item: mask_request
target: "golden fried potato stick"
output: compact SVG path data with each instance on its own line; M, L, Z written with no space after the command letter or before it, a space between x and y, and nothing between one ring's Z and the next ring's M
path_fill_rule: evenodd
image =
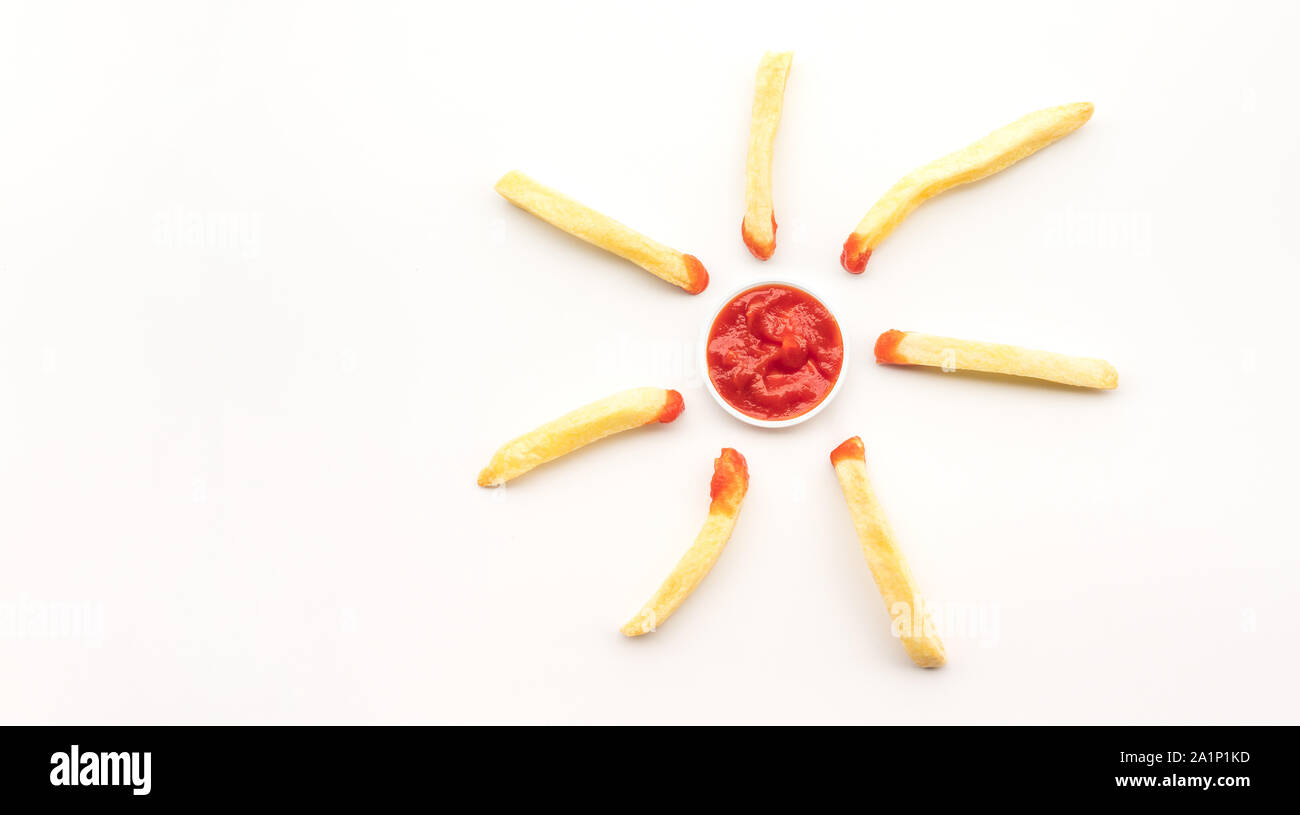
M496 183L495 190L510 202L554 226L596 246L630 261L666 281L694 294L702 292L708 285L708 273L698 259L665 246L594 210L516 171L510 171Z
M784 89L792 58L792 52L775 53L767 52L762 59L757 72L755 94L752 108L750 136L746 169L746 211L742 223L742 237L751 254L761 260L768 260L774 252L776 225L773 209L771 174L773 147L782 111Z
M652 632L670 617L710 571L730 538L748 487L749 477L746 460L739 452L731 448L723 448L715 463L710 488L711 502L707 518L695 541L649 601L620 631L631 638Z
M948 338L914 332L890 330L880 335L875 345L877 363L941 367L945 371L961 370L984 372L1034 378L1075 386L1099 389L1113 389L1117 387L1118 374L1114 367L1105 360L1064 355L1059 353L1027 349L1016 346Z
M1002 170L1071 133L1089 120L1095 107L1090 103L1076 103L1037 111L995 131L965 148L923 166L905 176L874 204L844 244L840 262L846 271L856 274L862 273L872 252L906 216L926 200L955 186L975 181Z
M679 391L648 387L627 390L586 405L509 442L496 451L487 467L480 472L477 482L479 486L490 487L498 486L541 465L607 436L653 422L671 423L685 408Z
M897 545L892 531L867 477L864 448L860 437L855 436L845 441L831 453L830 458L848 504L862 549L890 616L908 654L918 666L928 668L942 666L946 660L944 647L934 631L934 627L906 560Z

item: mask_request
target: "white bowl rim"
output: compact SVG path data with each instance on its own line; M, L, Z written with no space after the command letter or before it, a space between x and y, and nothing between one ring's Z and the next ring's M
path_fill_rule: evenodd
M702 332L698 355L700 369L705 387L717 403L731 416L745 423L761 428L786 428L806 422L825 409L842 389L848 372L851 342L843 323L838 315L833 302L824 297L822 293L801 282L789 279L768 278L749 282L732 291L711 310ZM723 398L716 388L709 374L707 346L712 327L721 311L735 298L746 291L770 285L781 285L800 290L818 300L832 316L840 330L843 352L840 372L833 387L818 404L808 411L792 418L780 420L765 420L750 416L738 410Z

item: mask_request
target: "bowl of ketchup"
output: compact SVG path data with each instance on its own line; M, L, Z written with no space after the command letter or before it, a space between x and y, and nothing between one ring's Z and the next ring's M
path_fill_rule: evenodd
M801 284L774 280L750 284L728 296L716 311L704 337L701 357L706 387L722 408L739 420L759 427L788 427L808 420L825 408L842 387L847 361L848 345L839 324L823 299Z

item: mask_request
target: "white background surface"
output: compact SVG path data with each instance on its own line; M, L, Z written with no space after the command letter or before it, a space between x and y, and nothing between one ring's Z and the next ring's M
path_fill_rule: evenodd
M1297 722L1296 355L1297 10L1290 4L760 4L711 9L698 4L159 4L7 4L0 17L0 705L4 722ZM844 394L814 422L768 433L733 421L706 397L694 369L694 341L720 294L768 275L803 279L829 294L857 353ZM839 269L840 244L872 202L903 173L1033 109L1082 99L1097 105L1085 128L1002 174L924 204L875 254L862 278ZM919 671L892 638L826 454L850 434L864 436L872 479L924 590L943 608L982 613L983 625L948 634L948 667ZM1118 391L1101 393L871 365L869 343L888 327L1002 341L1110 359L1121 373ZM498 443L575 406L629 386L678 387L688 407L678 422L620 435L490 492L473 480ZM695 299L524 214L493 194L495 179L516 167L705 262L714 284ZM664 629L633 642L617 633L689 544L705 515L711 460L725 444L748 456L753 483L733 539L712 575ZM752 73L766 48L795 50L774 166L779 249L765 266L739 240Z

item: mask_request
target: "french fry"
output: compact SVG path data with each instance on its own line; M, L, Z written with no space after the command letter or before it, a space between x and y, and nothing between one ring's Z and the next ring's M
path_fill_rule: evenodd
M890 330L881 334L874 347L877 363L940 367L946 371L961 370L1002 374L1040 379L1074 386L1101 389L1117 388L1118 375L1116 369L1105 360L1071 356L1052 352L1033 350L1010 345L948 338L913 332Z
M750 137L746 170L746 212L742 222L742 237L751 254L761 260L768 260L774 252L776 225L773 208L771 171L774 142L781 116L784 92L793 52L773 53L764 54L757 71L755 93L752 107Z
M866 472L864 447L860 438L855 436L845 441L831 453L830 458L842 488L864 554L893 623L892 628L899 636L909 656L918 666L928 668L941 666L947 661L944 648L936 633L914 578L872 489Z
M665 246L517 171L510 171L496 183L495 190L510 202L558 228L611 253L630 261L664 280L694 295L702 292L708 286L708 273L698 259Z
M586 405L509 442L496 451L487 467L480 472L477 482L479 486L490 487L498 486L541 465L607 436L653 422L673 422L685 407L679 391L648 387L627 390Z
M975 181L1000 171L1071 133L1089 120L1095 107L1090 103L1076 103L1037 111L995 131L965 148L923 166L905 176L874 204L844 244L841 259L844 270L856 274L862 273L872 253L903 219L924 201L955 186Z
M714 472L710 487L711 502L707 518L695 541L652 597L634 617L620 629L623 634L631 638L652 632L666 621L709 573L730 538L748 487L749 478L746 459L733 448L724 448L714 463Z

